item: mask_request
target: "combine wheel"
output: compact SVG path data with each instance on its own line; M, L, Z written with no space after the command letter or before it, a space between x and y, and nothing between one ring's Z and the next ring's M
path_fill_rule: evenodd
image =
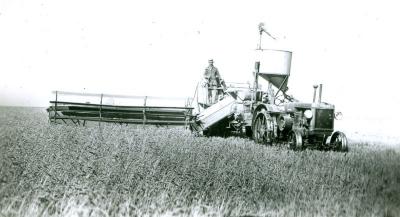
M269 132L267 123L268 121L267 116L268 118L268 114L264 111L262 111L257 114L255 119L253 122L252 130L253 134L253 140L254 138L255 142L265 144L272 144L272 137L271 132Z
M288 142L289 149L294 150L299 150L303 148L303 141L302 136L299 132L295 131L292 131L289 133Z
M334 150L339 151L347 151L348 149L348 142L346 137L344 133L339 131L337 131L333 133L330 140L330 145Z

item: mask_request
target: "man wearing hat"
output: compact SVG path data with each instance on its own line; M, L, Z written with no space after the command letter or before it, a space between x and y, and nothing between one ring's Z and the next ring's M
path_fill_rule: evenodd
M208 102L209 104L213 104L217 102L218 98L218 90L221 86L221 83L223 83L223 81L220 76L218 69L213 65L213 59L209 59L209 62L208 60L209 65L205 70L204 76L205 80L205 84L208 89Z

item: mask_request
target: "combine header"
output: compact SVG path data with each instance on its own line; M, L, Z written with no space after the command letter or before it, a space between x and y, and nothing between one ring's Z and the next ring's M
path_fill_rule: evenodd
M83 94L79 93L55 91L55 101L50 101L51 105L47 110L49 114L49 120L53 123L69 123L81 125L85 125L87 121L124 123L136 124L171 125L187 125L191 123L193 107L184 106L182 107L174 106L154 106L148 105L148 101L161 100L166 100L166 98L144 96L144 97L120 95L96 94ZM182 101L182 98L169 98L169 100ZM73 99L71 100L60 100L60 98ZM87 102L77 102L79 99ZM139 102L143 105L137 105ZM189 99L186 99L186 104ZM103 101L107 99L108 102ZM117 99L119 102L115 102ZM127 104L122 104L124 102Z
M328 150L346 151L348 148L346 135L339 131L334 131L334 122L337 116L334 105L322 101L322 84L314 86L314 97L312 103L302 102L287 94L291 66L292 52L283 50L261 49L261 34L266 31L260 26L260 45L255 51L258 57L255 62L254 73L254 83L245 85L238 83L233 83L224 85L218 101L213 104L207 103L207 97L199 97L200 85L197 86L194 99L184 99L184 106L155 106L147 103L152 100L169 102L178 98L169 99L157 97L139 97L97 94L80 94L65 92L55 92L55 101L50 101L51 105L48 109L50 121L54 123L65 123L84 124L89 121L162 125L177 125L186 126L197 134L209 136L242 135L250 137L258 143L267 144L283 144L292 149L314 148ZM85 102L77 102L73 100L60 100L60 95L92 98ZM260 78L264 79L267 88L262 88ZM116 98L125 100L116 102ZM207 94L207 90L202 91Z

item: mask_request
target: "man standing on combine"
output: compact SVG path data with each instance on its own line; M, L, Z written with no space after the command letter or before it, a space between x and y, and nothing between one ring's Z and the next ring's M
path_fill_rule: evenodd
M219 91L217 90L221 89L221 85L224 85L222 78L221 78L218 70L213 64L213 59L208 60L209 65L205 70L204 76L205 80L205 87L207 87L208 91L208 104L214 104L216 103L218 99Z

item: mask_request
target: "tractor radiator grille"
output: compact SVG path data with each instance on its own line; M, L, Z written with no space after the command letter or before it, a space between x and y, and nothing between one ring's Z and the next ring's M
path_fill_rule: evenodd
M333 129L334 115L333 113L334 111L330 109L316 109L316 113L315 128L320 129Z

